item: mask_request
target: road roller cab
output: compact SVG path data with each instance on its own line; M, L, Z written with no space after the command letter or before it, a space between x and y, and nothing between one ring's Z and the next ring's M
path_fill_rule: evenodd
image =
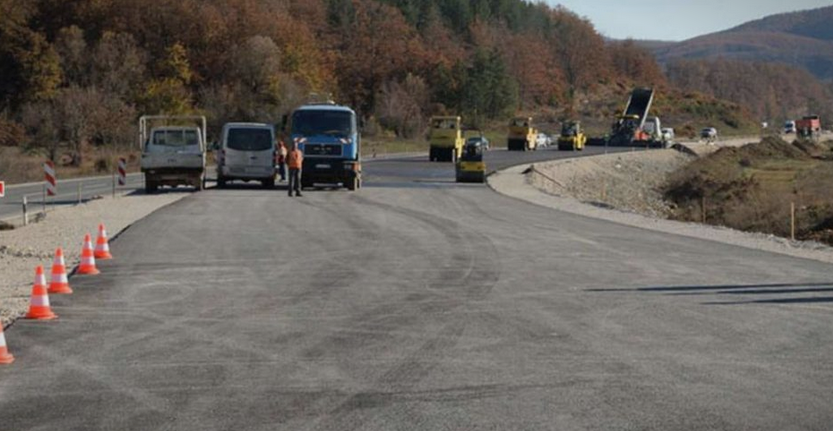
M481 183L485 182L486 170L486 166L483 157L484 151L484 147L479 141L469 141L464 147L461 155L456 164L456 182L472 182Z

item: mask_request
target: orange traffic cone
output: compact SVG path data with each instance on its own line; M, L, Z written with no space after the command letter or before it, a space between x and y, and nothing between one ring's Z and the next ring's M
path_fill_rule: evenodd
M36 276L32 291L29 310L25 317L28 319L47 320L56 318L57 316L52 312L47 291L43 267L39 265L36 269Z
M95 259L104 260L112 259L113 258L110 252L109 247L108 240L105 228L103 224L100 224L94 252Z
M63 253L60 247L56 251L51 274L51 282L48 291L51 294L70 294L73 292L69 285L67 273Z
M6 343L5 336L4 336L2 323L0 323L0 365L5 364L11 364L15 360L14 356L9 353Z
M84 275L95 275L101 273L96 267L95 258L91 240L91 236L87 234L84 240L84 245L82 251L81 262L77 270L77 274Z

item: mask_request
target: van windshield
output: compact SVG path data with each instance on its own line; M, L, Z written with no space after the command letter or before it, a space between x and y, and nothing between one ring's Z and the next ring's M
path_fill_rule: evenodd
M232 128L227 131L226 146L230 149L241 151L262 151L271 149L273 144L272 134L270 130L262 128Z
M352 135L353 125L353 117L350 112L338 111L331 111L301 110L294 113L292 119L292 134L304 136L331 136L348 138Z
M182 146L194 146L199 145L197 130L158 130L153 133L152 144L160 146L173 146L177 147Z

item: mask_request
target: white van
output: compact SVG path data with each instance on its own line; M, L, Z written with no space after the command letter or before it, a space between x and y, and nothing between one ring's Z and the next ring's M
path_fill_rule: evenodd
M226 183L233 180L252 181L260 181L265 188L272 188L275 184L275 164L276 142L275 130L272 125L261 123L228 123L223 126L217 160L218 187L225 187Z

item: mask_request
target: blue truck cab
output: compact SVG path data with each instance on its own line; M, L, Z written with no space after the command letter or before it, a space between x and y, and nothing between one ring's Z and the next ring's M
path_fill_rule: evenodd
M304 188L311 187L318 183L340 184L350 190L355 190L361 187L360 137L356 115L352 109L329 102L304 105L294 110L289 121L289 137L304 154L301 184Z

